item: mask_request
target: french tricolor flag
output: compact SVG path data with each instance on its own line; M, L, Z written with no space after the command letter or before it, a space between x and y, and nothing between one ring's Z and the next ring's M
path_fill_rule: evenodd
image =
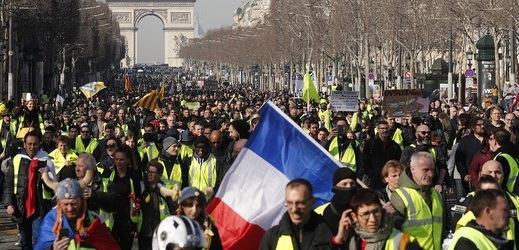
M265 231L278 224L281 217L286 210L284 205L285 191L285 185L291 180L297 178L305 178L313 184L316 207L330 200L332 195L331 190L333 172L341 165L322 147L269 100L260 110L260 121L244 147L223 180L219 190L208 208L208 212L214 217L218 228L224 249L257 249Z

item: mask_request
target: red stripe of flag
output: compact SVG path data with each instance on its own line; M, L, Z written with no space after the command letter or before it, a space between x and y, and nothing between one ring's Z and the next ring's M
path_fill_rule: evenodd
M206 210L215 218L220 218L215 220L216 226L217 226L224 249L229 250L256 249L258 247L265 232L260 226L250 223L243 218L224 202L219 199L219 197L215 197Z

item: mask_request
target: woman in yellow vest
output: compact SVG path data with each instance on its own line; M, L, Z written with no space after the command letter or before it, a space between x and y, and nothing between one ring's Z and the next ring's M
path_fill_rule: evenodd
M370 189L360 189L355 193L350 202L350 206L352 210L351 217L354 221L353 228L358 237L352 237L351 241L348 245L350 249L358 249L391 250L406 249L411 245L419 246L410 235L395 229L389 215L385 211L380 202L377 193Z
M78 158L78 157L74 150L69 149L68 142L68 136L59 136L57 143L57 149L53 150L49 155L49 157L52 161L56 167L55 171L59 181L69 178L75 178L76 174L75 173L75 164Z
M178 202L179 206L177 212L178 215L184 215L198 222L204 232L207 244L209 250L214 250L223 249L220 237L213 218L205 212L206 201L204 193L196 188L192 187L187 187L181 190L181 196Z
M140 203L139 203L142 199L142 195L140 182L142 178L140 171L136 170L132 165L132 157L130 149L126 146L124 146L115 151L112 169L109 175L107 184L108 192L117 192L120 197L120 205L117 210L113 214L114 222L111 234L114 237L121 247L121 249L131 249L132 247L134 237L133 237L139 217ZM108 142L113 141L110 138Z

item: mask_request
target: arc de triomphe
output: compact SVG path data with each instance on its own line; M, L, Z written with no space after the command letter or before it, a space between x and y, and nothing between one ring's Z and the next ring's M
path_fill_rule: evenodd
M115 19L119 22L121 34L126 40L126 59L122 59L122 65L125 67L139 63L137 56L137 43L138 39L137 35L138 25L143 18L149 15L153 15L159 18L162 22L164 26L165 52L165 62L171 66L182 66L182 60L178 56L178 50L181 45L194 37L195 24L194 21L194 5L197 0L115 0L105 0L110 8Z

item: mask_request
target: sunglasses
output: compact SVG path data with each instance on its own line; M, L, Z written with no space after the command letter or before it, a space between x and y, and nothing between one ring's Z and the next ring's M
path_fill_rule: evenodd
M431 134L431 132L429 131L418 131L423 135Z
M108 144L107 143L106 148L114 148L118 145L114 144Z
M91 132L89 131L82 131L80 132L85 134Z

